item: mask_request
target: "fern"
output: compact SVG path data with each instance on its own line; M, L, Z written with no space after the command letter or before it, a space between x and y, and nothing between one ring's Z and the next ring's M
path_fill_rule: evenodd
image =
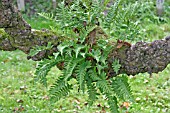
M91 67L91 63L89 62L84 62L77 67L78 69L77 71L76 69L77 77L80 87L80 90L83 90L84 93L84 81L87 69Z
M40 81L43 85L47 86L47 81L46 76L52 67L54 67L57 63L61 61L61 60L59 57L57 60L53 60L47 59L44 60L39 63L37 68L36 69L35 75L36 75L35 79L36 81L40 80Z
M120 0L116 1L116 2L113 6L112 5L105 19L106 22L105 23L106 26L110 28L110 24L114 22L112 21L115 21L115 19L118 13L118 10L121 4L122 0Z
M84 28L81 29L80 34L80 42L83 43L84 43L84 42L86 38L89 34L90 32L94 30L97 26L87 26L86 29Z
M76 55L76 58L78 58L79 53L80 55L80 50L84 49L85 48L87 47L83 45L78 45L80 46L76 45L74 50Z
M112 82L112 87L114 90L114 91L120 99L124 100L128 99L133 100L133 98L130 87L128 83L128 79L127 76L123 75L121 76L117 76Z
M116 58L112 64L112 66L113 70L117 73L115 74L118 74L118 72L120 69L121 65L119 64L119 60L116 60Z
M65 81L67 81L67 80L73 73L73 71L79 62L83 60L84 59L75 59L74 57L72 58L66 62L66 65L64 73L65 77Z
M39 52L44 50L48 50L52 49L53 45L52 46L51 41L50 43L49 41L47 46L38 46L32 47L34 48L30 50L29 55L30 56L34 56L39 53Z
M64 49L68 48L68 47L71 45L66 42L63 43L57 46L58 50L61 54L62 55L63 55Z
M90 106L98 99L98 92L107 97L108 104L110 107L110 111L114 113L119 113L117 100L121 100L132 99L132 96L128 80L124 75L115 77L110 80L107 80L107 71L108 67L107 60L109 54L112 50L113 46L110 42L116 40L118 37L124 40L126 39L131 40L135 37L137 37L140 31L137 20L133 20L134 16L138 15L136 10L141 5L137 2L134 4L131 3L125 4L125 1L121 0L117 0L111 7L107 7L107 3L111 0L106 0L104 1L100 0L94 1L76 0L71 2L73 3L68 6L61 2L56 10L56 15L49 14L45 13L40 13L39 15L47 19L51 20L56 21L57 25L51 29L62 36L67 37L67 39L61 39L60 44L57 46L58 52L53 54L55 56L50 59L42 61L37 67L36 76L43 84L47 85L46 80L47 82L46 76L52 67L62 62L61 67L61 71L64 73L55 82L50 88L49 92L52 100L57 101L62 98L68 95L71 89L72 91L72 85L68 82L72 78L76 78L80 90L85 91L85 85L87 85L87 90L89 98L88 102ZM104 32L108 33L106 37L102 35L103 31L101 34L97 32L102 37L95 37L95 44L91 44L87 43L89 40L89 35L96 31L97 28L102 28ZM117 75L121 67L118 60L115 60L112 64L113 69ZM108 15L103 16L102 12L108 9ZM132 21L128 21L130 17ZM109 37L115 37L113 38Z
M98 75L97 71L96 73L96 68L94 68L88 71L89 76L93 81L97 81L102 80Z
M109 94L113 93L112 90L111 86L109 85L108 81L104 80L99 80L101 81L97 81L96 85L100 90L103 94Z
M110 111L113 113L119 113L118 108L119 108L118 105L117 98L114 96L107 95L108 99L108 103L110 107Z
M101 56L101 51L99 50L92 50L91 54L90 52L90 56L92 56L95 60L96 58L96 60L98 63Z
M42 12L44 13L38 13L38 15L44 17L46 19L51 20L55 20L55 15L54 17L53 13L48 13Z
M64 81L64 77L62 76L60 76L53 85L53 87L52 85L49 91L51 96L51 100L55 102L56 101L57 101L63 97L67 96L71 89L72 89L72 85L70 85Z
M96 88L93 83L91 79L88 77L87 82L87 91L89 96L87 97L89 97L88 102L90 107L98 98L97 97L98 94Z

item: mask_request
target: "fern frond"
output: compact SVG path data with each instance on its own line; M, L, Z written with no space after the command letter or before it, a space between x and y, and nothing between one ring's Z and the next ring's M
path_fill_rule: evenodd
M38 16L39 14L42 18L43 17L48 20L52 20L55 21L56 20L54 15L52 14L54 13L49 13L41 12L43 13L38 13Z
M92 31L98 26L87 26L86 29L84 28L81 29L80 34L80 40L78 40L82 43L84 43L85 40L91 31Z
M80 87L80 91L81 89L84 93L84 84L85 86L84 81L87 69L91 67L91 63L89 61L85 62L85 60L83 63L78 66L76 71L77 75L77 77Z
M105 19L106 21L106 26L110 27L110 23L114 23L112 22L115 21L115 17L117 16L119 7L121 4L121 2L124 0L118 0L118 2L117 0L115 4L114 2L114 4L110 9Z
M61 53L62 56L64 52L64 48L65 49L71 46L71 44L66 42L65 42L61 43L61 44L57 46L58 51Z
M113 94L112 89L109 83L107 82L109 81L103 80L99 80L101 81L97 81L96 85L98 88L98 90L99 88L101 92L105 94L112 94L112 92Z
M101 52L98 48L97 50L91 50L93 51L89 54L95 59L96 59L96 60L98 63L101 56Z
M48 45L46 46L36 46L31 49L29 53L29 56L34 56L40 52L41 51L45 50L49 50L54 46L50 43L52 42L48 42Z
M86 46L84 45L76 45L74 50L76 54L76 58L77 58L80 52L80 50L86 48Z
M130 85L129 85L127 76L123 75L121 76L117 76L112 82L112 86L114 91L119 98L123 100L130 99L134 100L133 99L133 97L131 92Z
M40 81L43 85L47 86L47 81L46 76L52 67L56 65L57 63L61 61L61 59L54 60L46 59L44 60L39 63L37 68L36 69L35 75L36 75L35 79L36 81L40 80Z
M118 74L118 70L119 71L121 66L119 62L119 60L115 59L112 64L112 66L113 70L117 73L115 74Z
M98 75L96 71L96 69L95 67L92 71L92 69L88 71L89 76L93 81L97 81L102 80Z
M106 95L108 99L108 105L109 103L111 113L119 113L118 109L119 109L118 105L117 104L117 98L114 96Z
M70 85L64 81L64 77L62 76L60 76L53 85L53 87L52 85L49 91L51 96L51 100L53 101L57 101L63 97L68 95L68 94L72 88L72 85Z
M88 92L87 90L89 99L88 100L89 105L90 107L93 103L94 102L98 99L97 96L98 94L96 89L91 79L89 77L87 80L87 88Z
M65 81L67 81L67 80L73 73L73 71L77 65L80 61L84 59L82 58L83 59L80 58L75 59L74 57L72 58L66 62L66 66L64 72L65 77Z

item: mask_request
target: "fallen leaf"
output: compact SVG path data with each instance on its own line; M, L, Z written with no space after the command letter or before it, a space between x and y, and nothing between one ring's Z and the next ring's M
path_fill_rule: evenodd
M123 105L122 103L121 107L125 107L127 110L129 108L130 104L129 102L123 102Z

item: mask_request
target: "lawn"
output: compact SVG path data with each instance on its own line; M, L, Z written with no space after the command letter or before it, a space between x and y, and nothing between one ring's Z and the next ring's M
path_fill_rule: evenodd
M89 108L87 101L88 97L87 92L83 93L81 92L77 92L78 88L76 84L77 81L70 81L75 83L74 87L70 94L66 97L57 102L53 103L49 101L48 95L48 91L49 87L45 87L39 83L35 83L34 78L34 74L37 63L31 60L26 60L26 54L18 50L11 52L0 51L0 112L5 113L17 112L36 113L54 113L59 112L64 113L68 112L73 113L73 112L78 113L102 113L109 112L107 103L104 99L104 97L102 97ZM122 113L170 113L170 68L170 64L164 71L157 74L153 74L151 78L147 73L139 74L134 77L130 76L129 81L134 97L135 102L125 105L129 102L119 102L120 109ZM145 25L145 29L149 38L144 39L150 41L162 38L170 33L170 24L166 23L163 23L158 25L153 24L149 24ZM37 29L45 28L49 28L49 25L53 25L53 22L45 20L41 18L36 18L30 19L26 19L33 27ZM53 68L48 75L48 84L52 84L54 81L61 73L57 68Z

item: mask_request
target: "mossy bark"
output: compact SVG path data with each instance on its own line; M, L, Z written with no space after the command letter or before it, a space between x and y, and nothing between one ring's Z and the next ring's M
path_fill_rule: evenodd
M57 45L62 42L63 37L52 32L53 31L45 30L35 30L31 29L31 26L26 22L25 22L20 13L12 4L11 0L1 0L0 5L0 28L3 28L3 30L0 30L0 50L11 51L17 49L19 49L27 54L28 54L31 48L37 46L35 45L42 46L46 46L48 42L53 42L51 43L55 46L50 50L45 50L40 52L34 56L30 57L30 56L27 58L35 60L41 60L42 58L46 58L49 56L47 55L52 55L52 53L57 51ZM163 40L156 40L150 43L144 42L138 42L134 45L130 45L125 43L124 42L120 49L120 47L116 46L116 41L112 46L112 50L109 55L107 60L108 62L109 68L105 70L107 70L108 76L112 76L116 75L113 70L112 67L112 63L114 59L118 59L120 60L121 68L118 74L123 73L125 73L131 75L135 75L135 74L147 72L151 74L152 73L156 73L165 69L166 67L170 62L170 37L167 37ZM97 31L92 31L87 38L88 41L86 43L91 45L95 44L97 36L101 35L101 31L102 33L105 38L106 35L101 29Z

